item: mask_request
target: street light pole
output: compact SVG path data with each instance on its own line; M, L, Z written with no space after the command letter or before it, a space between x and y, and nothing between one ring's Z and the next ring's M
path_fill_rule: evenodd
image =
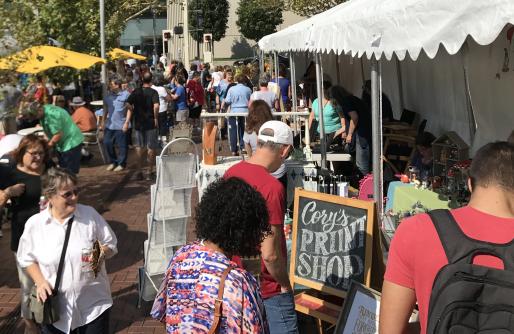
M199 0L196 0L196 21L197 37L200 33L200 29L203 29L201 28L200 27L200 15L198 14L202 13L200 11ZM200 41L198 38L197 40L196 46L197 50L197 56L199 60L200 58Z
M153 37L153 54L152 63L155 67L157 62L158 57L157 52L156 32L156 20L155 9L152 5L151 7L152 17Z
M188 5L189 0L184 0L184 5L183 24L184 28L183 35L183 42L184 40L183 47L184 48L183 57L184 61L183 62L185 66L189 66L190 61L189 46L190 46L189 39L189 3Z
M105 59L106 55L105 44L105 9L104 0L99 0L100 22L100 33L101 55L101 59ZM104 113L105 115L106 107L107 83L107 76L106 65L104 62L101 67L101 76L102 90L102 94Z

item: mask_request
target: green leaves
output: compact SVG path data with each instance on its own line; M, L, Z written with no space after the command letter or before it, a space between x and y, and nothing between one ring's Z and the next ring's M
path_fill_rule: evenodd
M190 33L194 40L202 42L204 33L213 33L213 41L220 41L225 35L228 23L229 9L229 4L227 0L190 0L189 5L189 21Z
M12 33L22 48L48 43L48 36L63 44L64 48L71 49L78 52L90 53L96 55L100 55L99 16L99 0L78 0L74 1L64 0L12 0L8 2L4 0L0 9L0 31L7 29ZM125 27L125 19L151 5L160 6L166 2L154 0L105 0L106 42L107 49L117 47L119 38Z
M257 41L269 34L276 32L277 26L283 23L283 19L282 12L285 4L281 1L251 0L243 0L245 1L240 1L238 9L235 11L238 17L237 24L241 33L245 38Z
M337 5L346 1L347 0L287 0L287 4L290 9L294 12L300 15L305 16L311 16L320 13L329 9Z
M100 56L99 0L0 0L0 38L7 30L15 38L20 48L24 49L32 46L48 44L48 38L52 38L63 44L63 48L75 51ZM165 10L165 0L105 0L105 16L106 50L118 46L120 37L125 27L125 20L149 6L153 6L161 12ZM66 68L54 68L45 73L53 78L63 82L68 82L73 77L77 75L77 71ZM14 75L13 71L4 71L0 76L0 83L7 82L12 82Z

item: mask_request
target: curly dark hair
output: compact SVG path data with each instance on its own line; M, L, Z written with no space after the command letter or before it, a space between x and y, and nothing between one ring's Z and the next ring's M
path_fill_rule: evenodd
M196 209L196 233L197 237L214 243L230 256L237 255L246 257L259 255L259 246L265 237L271 233L271 228L269 224L269 216L265 200L260 193L241 179L235 177L227 179L221 179L209 185Z
M249 112L246 121L246 132L250 133L254 132L257 134L261 126L266 122L273 119L272 115L271 110L269 106L265 101L261 100L254 100L249 107Z

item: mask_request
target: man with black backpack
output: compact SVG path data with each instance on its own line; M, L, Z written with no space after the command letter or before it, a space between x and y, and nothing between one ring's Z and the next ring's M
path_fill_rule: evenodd
M470 168L468 185L472 193L468 206L449 211L437 210L407 219L400 224L391 244L382 295L380 317L380 333L387 334L405 333L412 310L417 302L420 316L421 333L514 333L514 145L507 142L489 143L478 150Z

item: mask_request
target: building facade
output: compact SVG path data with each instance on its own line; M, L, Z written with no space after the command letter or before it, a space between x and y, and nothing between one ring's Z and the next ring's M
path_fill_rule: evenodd
M257 41L249 40L243 37L239 31L236 23L237 19L236 11L240 2L245 0L228 0L230 6L228 24L225 37L218 42L214 42L213 50L214 62L230 62L235 60L253 56ZM190 61L196 58L203 59L203 45L197 46L196 42L190 36L186 44L184 41L184 35L176 35L171 38L169 45L170 57L187 61L186 58ZM168 21L167 23L168 29L173 30L173 27L181 26L184 27L184 12L186 8L185 0L168 0ZM303 20L304 18L286 10L283 14L284 21L283 24L277 27L277 31ZM187 51L184 46L188 45Z

